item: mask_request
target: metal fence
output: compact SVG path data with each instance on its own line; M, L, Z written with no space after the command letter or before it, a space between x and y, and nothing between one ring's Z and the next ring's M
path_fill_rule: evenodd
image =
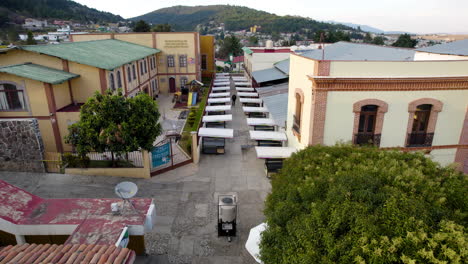
M143 160L143 156L141 151L133 151L135 152L130 152L123 154L119 156L114 153L114 160L126 160L132 163L133 166L138 167L144 167ZM112 153L110 152L101 152L103 153L95 152L91 152L86 155L90 158L91 161L108 161L112 160Z

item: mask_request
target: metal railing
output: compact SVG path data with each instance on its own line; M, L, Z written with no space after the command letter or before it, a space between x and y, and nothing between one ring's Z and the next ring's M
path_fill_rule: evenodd
M407 143L407 147L425 147L432 146L433 139L434 133L426 133L416 132L414 133L409 133L407 139L408 137Z
M354 144L359 145L369 145L380 146L381 136L381 134L362 133L358 133L354 135Z

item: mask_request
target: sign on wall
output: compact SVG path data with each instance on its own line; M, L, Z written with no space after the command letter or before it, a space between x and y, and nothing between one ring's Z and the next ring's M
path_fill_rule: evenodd
M187 40L165 40L164 43L164 48L187 48L189 47L188 42Z
M151 152L152 158L152 167L154 168L169 163L171 158L170 153L170 141L162 145L154 147Z

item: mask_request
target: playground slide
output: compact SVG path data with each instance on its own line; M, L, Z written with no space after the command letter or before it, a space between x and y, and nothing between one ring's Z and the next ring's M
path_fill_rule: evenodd
M192 104L192 94L194 93L190 92L188 97L187 104L189 106L193 105Z
M192 105L196 105L197 103L197 92L193 92L192 99Z

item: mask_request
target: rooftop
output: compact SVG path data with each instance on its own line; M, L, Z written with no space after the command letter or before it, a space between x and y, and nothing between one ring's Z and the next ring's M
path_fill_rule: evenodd
M258 84L265 82L279 80L288 78L288 75L285 74L281 71L276 68L272 67L274 68L263 69L265 70L260 70L252 72L252 75L255 80Z
M53 84L59 84L71 79L79 77L79 75L47 67L31 63L25 63L21 64L11 65L0 67L0 72L6 73L30 79Z
M415 50L410 49L375 45L345 42L338 42L325 47L324 51L320 49L302 53L302 56L318 60L327 60L360 61L413 61L414 59Z
M3 263L28 264L33 263L47 263L51 264L66 263L77 263L86 264L97 263L130 264L134 263L136 255L134 251L127 248L116 247L115 245L71 244L63 245L39 244L24 244L22 245L8 246L0 249L0 262Z
M51 45L42 45L22 46L21 49L57 57L63 59L108 70L112 70L120 66L146 57L161 51L159 50L123 41L112 39L102 40L66 43Z
M465 40L461 40L443 44L440 44L428 47L417 49L416 51L426 52L451 55L468 56L468 39L463 39Z

